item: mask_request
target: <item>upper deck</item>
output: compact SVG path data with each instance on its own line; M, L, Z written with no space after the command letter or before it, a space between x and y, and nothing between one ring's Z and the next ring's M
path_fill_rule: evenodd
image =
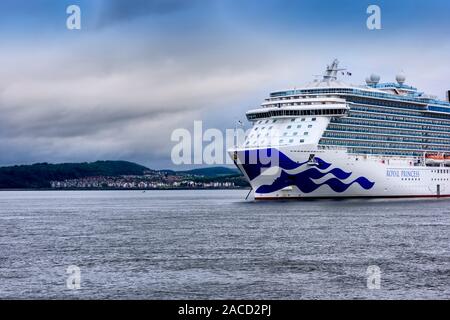
M336 59L332 65L328 67L322 79L314 81L303 88L272 92L266 102L275 102L308 97L323 97L332 96L340 98L353 97L377 100L380 106L384 101L386 106L399 107L408 109L419 110L426 112L437 113L450 114L450 102L441 100L436 97L424 94L414 87L406 84L404 75L397 75L396 82L380 83L380 77L376 75L372 75L366 79L366 85L358 86L348 85L338 80L337 76L338 72L345 69L338 69L338 62Z
M448 102L425 96L404 95L400 95L384 92L380 90L375 90L369 87L365 88L346 87L348 88L335 87L329 86L331 87L313 88L309 88L289 90L275 92L270 94L270 101L278 101L279 98L290 98L299 95L318 95L322 96L331 95L339 95L363 97L372 98L386 101L403 102L402 106L410 106L411 109L433 112L445 113L450 114L450 103Z

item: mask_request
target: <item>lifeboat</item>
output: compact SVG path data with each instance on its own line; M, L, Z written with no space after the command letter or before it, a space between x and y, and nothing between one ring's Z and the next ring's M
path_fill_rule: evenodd
M445 162L446 165L450 165L450 154L447 154L444 156Z
M446 160L445 156L440 154L429 154L425 155L426 164L441 164L445 162ZM450 164L450 156L448 159L448 160Z

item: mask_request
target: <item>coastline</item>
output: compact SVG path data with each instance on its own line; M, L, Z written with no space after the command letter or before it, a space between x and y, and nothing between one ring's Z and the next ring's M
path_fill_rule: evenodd
M118 188L74 188L56 189L52 188L26 189L0 189L0 192L21 191L165 191L188 190L250 190L250 187L235 187L231 188L156 188L148 189L142 188L132 188L128 189Z

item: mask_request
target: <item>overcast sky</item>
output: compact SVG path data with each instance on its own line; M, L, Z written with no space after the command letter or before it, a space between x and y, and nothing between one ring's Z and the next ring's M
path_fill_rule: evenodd
M175 128L192 128L193 120L204 120L204 127L233 128L236 120L244 120L247 109L260 103L270 91L300 86L312 80L335 57L354 74L347 82L359 84L371 73L379 73L384 81L393 81L397 73L403 70L407 77L407 83L443 98L446 90L450 88L449 74L450 48L450 2L433 0L421 1L408 0L384 1L346 0L340 1L294 0L88 0L84 1L46 0L1 0L0 8L0 165L25 164L40 162L71 162L116 159L135 161L153 168L174 168L170 160L171 142L169 137ZM366 27L366 10L369 4L379 4L382 10L382 31L369 31ZM69 32L66 27L66 7L71 4L80 5L82 12L82 30Z

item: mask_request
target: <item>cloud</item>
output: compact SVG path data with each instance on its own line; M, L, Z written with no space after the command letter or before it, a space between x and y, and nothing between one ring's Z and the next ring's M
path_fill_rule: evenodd
M270 31L272 19L264 18L268 27L262 31L240 11L241 18L231 19L224 11L195 14L205 19L197 19L188 14L188 6L196 2L163 0L157 1L134 1L135 6L125 5L126 1L105 1L101 17L105 28L83 30L78 33L65 33L53 39L37 34L38 41L27 38L5 40L0 51L0 165L35 162L90 161L101 159L120 159L136 161L152 167L170 167L171 131L181 127L190 128L194 120L205 120L206 127L233 128L235 119L243 119L246 110L259 104L270 91L300 86L322 71L323 67L337 56L353 72L354 78L350 82L363 83L365 77L372 72L380 73L385 81L393 80L397 72L404 69L410 83L437 95L444 92L447 75L443 67L448 60L449 45L430 46L430 37L391 37L384 33L368 33L362 38L357 38L352 34L319 34L314 30ZM142 28L141 22L152 24L153 28ZM427 49L417 51L418 43Z
M199 45L198 50L187 50L186 43L175 38L172 42L161 42L158 38L147 41L132 39L117 43L115 30L101 32L76 41L62 40L52 45L35 43L31 52L18 45L12 45L0 53L0 63L4 66L0 80L0 150L9 150L9 152L0 152L0 164L25 163L40 161L65 161L107 159L120 159L135 160L153 167L158 160L170 165L171 131L180 127L189 127L195 119L206 119L209 113L227 112L219 109L239 103L247 94L269 79L267 72L256 69L253 55L235 53L221 41L208 41L209 49Z
M99 10L98 24L101 27L123 22L128 22L141 17L149 15L168 15L186 9L195 5L197 1L195 0L133 0L131 5L129 0L104 0L101 4Z
M176 128L190 128L194 120L206 120L206 127L233 128L235 119L243 119L246 110L259 104L269 91L298 86L310 80L313 74L320 73L323 66L336 56L353 71L356 83L362 83L365 76L372 72L379 72L387 82L400 69L406 69L409 83L427 85L436 92L443 88L444 84L439 82L446 77L445 72L434 63L445 58L441 50L430 50L415 55L411 53L407 59L394 48L385 52L390 57L389 64L377 54L376 60L372 49L379 46L379 42L352 45L327 42L325 47L334 46L333 56L322 45L307 39L298 44L292 44L289 39L278 39L271 42L272 47L267 47L265 40L252 37L243 33L234 36L196 35L181 39L174 37L174 41L162 41L156 37L144 42L139 39L124 40L119 44L113 40L116 34L110 30L76 41L60 41L52 46L47 43L33 45L33 51L23 50L19 47L11 46L0 52L0 63L4 66L0 81L0 164L40 162L89 161L100 159L122 159L136 161L152 167L170 167L171 133ZM420 55L428 57L420 66L415 64ZM421 77L432 73L435 80Z

